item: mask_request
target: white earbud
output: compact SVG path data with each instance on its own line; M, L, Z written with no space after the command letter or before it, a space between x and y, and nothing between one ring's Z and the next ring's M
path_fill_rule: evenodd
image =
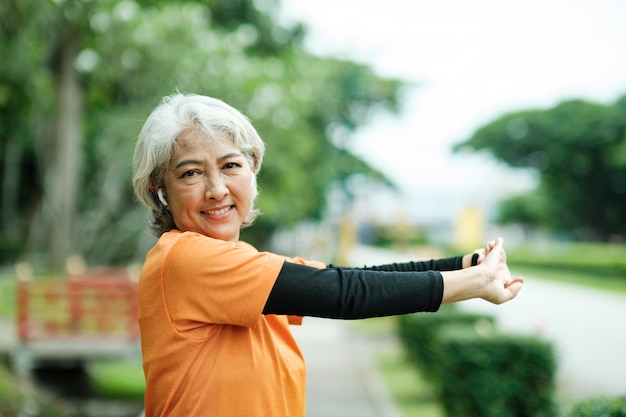
M158 198L164 206L168 206L168 203L165 198L163 194L163 189L161 188L159 188L157 192Z

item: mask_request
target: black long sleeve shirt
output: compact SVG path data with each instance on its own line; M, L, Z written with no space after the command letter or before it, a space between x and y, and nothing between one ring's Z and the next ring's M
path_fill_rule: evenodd
M330 265L325 269L319 269L303 265L286 262L283 266L264 308L263 314L278 314L321 317L339 319L356 319L413 313L422 311L435 312L440 307L443 295L443 278L440 271L462 269L462 256L457 257L419 262L396 263L362 268L347 268Z

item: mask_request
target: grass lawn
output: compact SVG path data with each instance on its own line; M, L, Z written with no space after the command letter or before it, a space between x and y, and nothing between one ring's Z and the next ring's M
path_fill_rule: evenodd
M424 380L414 367L407 363L404 353L399 350L394 352L381 353L376 356L376 363L384 379L391 394L403 417L444 417L445 414L432 389L428 382Z
M513 274L548 280L574 284L607 291L619 293L626 295L626 277L619 274L607 274L599 276L595 276L586 271L582 271L566 270L554 268L538 267L510 264L510 268Z
M127 399L139 399L143 398L145 390L145 381L141 361L105 361L90 363L87 370L92 381L96 389L100 395L106 398Z
M513 272L535 277L570 283L626 294L626 245L594 243L553 243L544 247L523 247L507 250L507 256L509 267Z
M0 363L0 415L6 415L2 412L16 409L22 398L22 395L17 384L16 380L4 364Z

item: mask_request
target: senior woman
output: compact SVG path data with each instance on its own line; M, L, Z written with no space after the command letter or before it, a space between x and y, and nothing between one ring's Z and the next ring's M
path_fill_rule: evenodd
M264 156L264 143L247 118L226 103L206 96L176 93L163 99L146 120L136 144L133 167L133 184L137 197L152 210L151 228L159 240L146 256L139 283L139 319L144 370L146 378L145 416L262 417L303 417L305 413L305 366L301 352L289 328L289 324L300 324L303 316L350 319L437 311L441 304L476 298L499 304L514 298L522 287L523 278L512 278L508 269L502 239L490 243L478 260L472 254L445 259L358 268L345 268L257 250L239 239L241 228L251 225L258 213L254 206L257 190L256 178Z

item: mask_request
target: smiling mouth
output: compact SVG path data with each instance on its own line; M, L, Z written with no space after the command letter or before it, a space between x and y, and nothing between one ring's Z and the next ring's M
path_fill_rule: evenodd
M216 210L209 210L201 212L204 214L215 216L224 214L231 210L231 208L234 206L229 206Z

